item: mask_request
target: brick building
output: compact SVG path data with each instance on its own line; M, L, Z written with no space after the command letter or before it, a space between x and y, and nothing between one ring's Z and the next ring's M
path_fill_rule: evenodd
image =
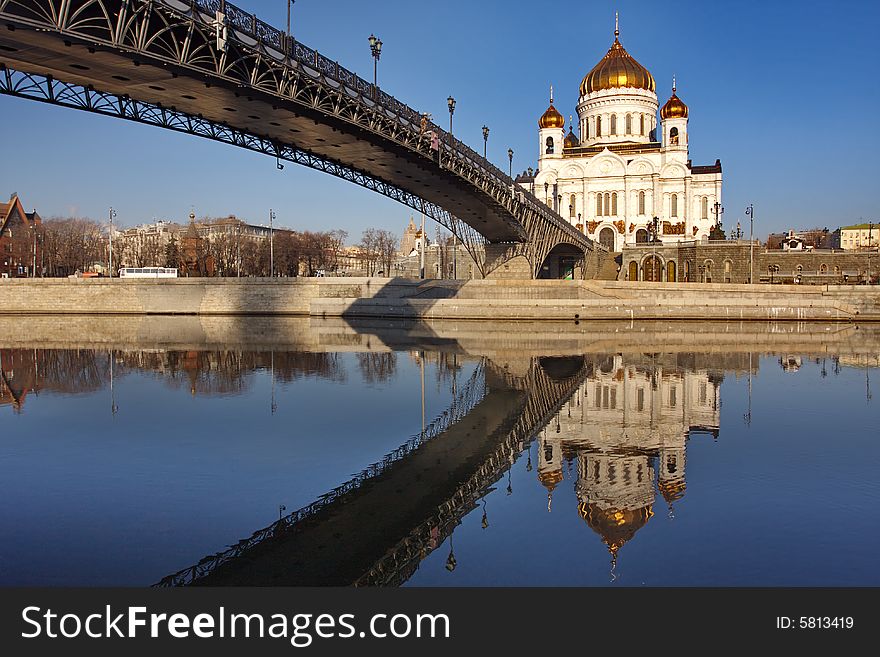
M0 278L20 278L42 276L43 255L42 251L43 237L42 221L36 211L26 213L17 194L13 194L7 203L0 203Z
M623 249L619 280L686 282L750 283L750 243L746 241L706 241L683 242L675 245L651 244L628 245ZM786 251L779 249L764 249L757 240L753 245L754 271L754 282L820 284L863 283L869 278L876 283L880 272L880 254L873 252L850 252L838 250L818 250Z

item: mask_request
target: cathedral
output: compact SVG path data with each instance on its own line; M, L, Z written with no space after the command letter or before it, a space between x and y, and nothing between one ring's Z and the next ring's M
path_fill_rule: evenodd
M539 152L538 171L517 177L517 182L572 223L576 228L612 251L621 251L624 245L648 242L655 238L667 244L707 238L718 219L722 180L720 159L707 166L692 165L688 152L688 107L677 95L674 78L671 96L659 110L660 124L657 119L659 105L654 76L628 53L619 40L619 30L616 25L613 44L604 56L581 81L577 108L577 136L571 116L567 134L563 115L554 107L552 88L549 107L538 121Z

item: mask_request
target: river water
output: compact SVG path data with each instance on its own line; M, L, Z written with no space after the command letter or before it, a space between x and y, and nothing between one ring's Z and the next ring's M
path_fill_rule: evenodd
M877 586L876 547L880 541L880 409L872 387L880 385L880 331L867 326L681 325L524 326L351 324L300 320L96 319L6 318L0 350L0 586L253 584L468 586Z

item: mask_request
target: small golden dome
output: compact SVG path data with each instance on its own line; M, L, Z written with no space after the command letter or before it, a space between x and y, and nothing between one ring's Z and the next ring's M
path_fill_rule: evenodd
M618 37L619 32L615 31L615 39L610 49L603 58L584 78L580 87L581 96L602 90L627 87L647 90L652 92L656 90L655 80L649 71L635 60L620 43Z
M688 118L688 106L676 96L676 86L673 84L673 94L660 110L661 119L676 118Z
M539 120L539 128L543 129L552 128L564 128L565 121L563 116L555 109L551 98L551 104Z
M686 482L682 479L678 479L676 480L661 480L658 484L658 488L665 500L669 503L677 501L683 497L686 489Z

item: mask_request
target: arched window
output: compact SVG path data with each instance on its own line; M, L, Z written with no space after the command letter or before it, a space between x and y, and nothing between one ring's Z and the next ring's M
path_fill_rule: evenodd
M678 218L678 199L677 194L671 194L671 205L670 216L674 218Z
M596 136L601 138L602 134L602 120L601 116L597 116L599 117L596 117Z
M645 215L645 191L640 191L638 195L638 215Z
M667 278L667 282L676 282L676 263L671 260L667 262L666 268Z
M679 133L678 128L672 127L669 134L670 138L670 145L679 145Z
M647 230L643 228L639 228L636 232L636 243L648 243L648 234Z
M625 120L625 134L629 135L632 134L632 116L629 114L627 114Z
M610 212L610 194L606 192L603 196L603 216L609 216Z
M597 217L602 216L602 194L600 193L596 195L596 215Z
M731 282L731 274L732 262L729 260L724 260L724 280L727 284Z
M684 264L684 281L689 283L690 279L690 266L689 261L686 260Z
M611 216L618 216L618 211L617 200L618 196L616 192L611 194Z
M577 215L575 214L576 208L576 197L573 193L570 197L569 210L569 214L570 218L573 218Z
M701 200L701 219L708 220L708 197L703 196Z
M638 265L636 261L631 261L629 265L628 280L634 281L638 281Z
M645 134L645 115L641 113L640 118L640 130L639 134L642 136L646 135Z
M589 137L589 122L588 120L583 122L583 137L584 139L588 139Z
M547 137L546 142L546 154L553 154L554 152L554 141L552 137Z
M617 135L617 118L616 114L612 114L610 118L610 135Z

